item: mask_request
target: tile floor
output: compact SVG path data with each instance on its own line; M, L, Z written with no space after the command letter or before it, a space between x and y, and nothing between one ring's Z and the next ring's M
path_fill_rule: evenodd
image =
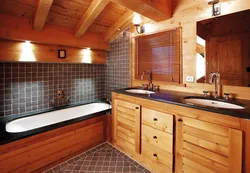
M150 173L150 171L145 168L124 154L118 150L108 143L104 143L92 149L82 153L79 155L56 166L44 172L45 173Z

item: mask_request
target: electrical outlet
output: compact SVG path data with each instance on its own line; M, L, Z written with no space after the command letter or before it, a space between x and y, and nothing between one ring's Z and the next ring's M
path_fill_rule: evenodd
M194 82L194 77L192 76L187 76L186 79L187 82Z

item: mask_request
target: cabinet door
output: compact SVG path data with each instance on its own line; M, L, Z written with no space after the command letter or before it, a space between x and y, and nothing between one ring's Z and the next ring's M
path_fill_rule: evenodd
M140 105L134 104L120 100L116 99L114 99L113 107L114 129L114 145L118 147L127 153L133 155L134 152L139 153L140 153L140 119L141 121Z
M185 117L177 116L176 127L176 162L175 169L177 173L182 173L180 172L189 173L241 173L242 169L242 131L206 122L190 118Z

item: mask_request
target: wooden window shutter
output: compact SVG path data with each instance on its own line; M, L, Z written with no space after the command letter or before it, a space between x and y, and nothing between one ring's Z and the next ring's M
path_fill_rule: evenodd
M143 36L136 38L136 46L135 71L135 79L140 79L141 75L142 75L143 71L148 71L152 72L152 76L154 81L178 82L179 84L181 81L181 28L177 28L172 30L162 32L154 34Z

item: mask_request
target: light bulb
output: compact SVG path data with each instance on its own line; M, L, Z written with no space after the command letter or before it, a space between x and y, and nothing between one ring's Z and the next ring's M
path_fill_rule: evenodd
M139 14L136 13L134 16L132 21L134 25L140 25L142 21L142 20Z

